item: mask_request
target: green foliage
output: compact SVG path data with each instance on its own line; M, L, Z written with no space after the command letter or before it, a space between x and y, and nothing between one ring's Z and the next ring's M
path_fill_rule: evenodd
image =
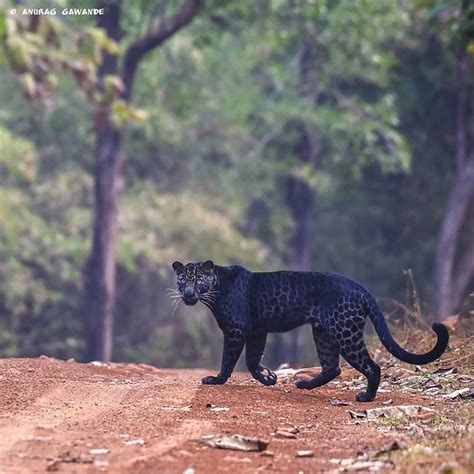
M0 293L1 328L0 349L4 354L12 356L21 353L32 355L49 350L65 355L71 352L75 354L80 347L79 339L80 323L77 319L77 295L80 266L84 258L87 243L80 236L81 224L85 222L79 211L68 212L68 206L71 202L70 193L74 193L80 181L78 172L73 175L64 175L53 181L46 180L39 182L36 175L38 153L31 142L15 136L2 127L0 131L0 142L2 147L0 202L0 262L0 277L3 283ZM58 335L65 331L70 336L63 339L48 337L48 331Z
M266 2L210 1L198 20L142 63L135 84L136 110L123 101L123 84L117 75L105 76L101 88L97 82L97 66L102 48L122 59L118 46L93 26L93 18L42 18L34 31L28 21L0 15L3 60L0 64L0 272L0 354L4 356L47 354L80 357L84 344L82 329L82 274L90 243L93 203L93 131L90 108L104 109L118 129L129 125L124 148L127 163L119 214L117 322L115 332L116 358L167 365L211 365L219 358L219 335L205 310L173 309L163 289L175 286L170 261L212 259L221 264L239 262L255 270L273 270L287 266L289 239L294 223L285 202L282 180L293 175L317 191L311 266L316 270L340 271L363 281L378 295L404 300L405 291L404 268L412 268L423 299L428 295L438 228L453 171L455 78L452 45L457 33L469 31L464 16L448 2L424 1L420 7L392 0L343 2L299 0ZM147 27L156 10L151 2L131 2L124 14L124 46ZM307 161L304 148L308 129L318 139L318 160ZM308 76L302 74L302 52L308 43L316 52ZM470 220L462 233L461 246L474 234ZM310 363L315 354L308 335L304 360ZM18 86L32 103L19 100ZM270 364L282 362L276 354Z
M168 265L177 256L185 260L204 260L211 254L216 261L234 261L254 267L262 265L269 257L269 251L259 242L245 237L236 229L236 225L229 216L207 207L198 201L195 196L183 194L179 195L162 195L147 187L134 192L125 198L119 222L121 239L119 253L121 262L131 270L138 270L133 263L138 259L145 258L153 265Z
M97 107L102 115L111 121L114 127L121 129L132 120L144 124L149 116L143 111L134 108L123 99L125 88L120 77L115 75L107 75L102 82L98 76L98 69L104 54L121 56L120 46L106 34L104 30L91 26L87 26L69 30L54 16L45 16L8 15L2 10L0 25L1 34L0 63L6 59L10 67L17 75L21 90L25 98L31 101L40 100L46 105L51 102L53 93L58 85L58 74L61 70L66 71L75 79L76 83L91 104Z
M37 155L33 145L28 141L19 137L15 137L11 132L0 126L0 142L2 145L2 152L0 156L0 168L3 184L14 184L18 185L31 183L35 180L36 176Z
M457 51L465 51L470 54L474 54L474 5L468 0L422 0L418 2L418 10L431 24L439 33L440 39L450 46L454 46Z

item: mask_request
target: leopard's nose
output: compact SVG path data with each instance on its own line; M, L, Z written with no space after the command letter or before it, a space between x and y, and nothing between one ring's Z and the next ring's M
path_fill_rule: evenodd
M192 287L186 286L188 287L185 287L183 294L184 297L190 297L194 296L194 288Z

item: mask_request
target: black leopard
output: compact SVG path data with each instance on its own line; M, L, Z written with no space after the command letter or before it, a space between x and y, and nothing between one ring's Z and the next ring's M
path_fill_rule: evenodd
M246 347L246 365L253 377L265 385L274 385L277 379L274 373L260 364L262 358L268 333L285 332L310 323L321 366L321 372L315 378L296 382L298 388L311 389L324 385L340 374L339 355L343 356L351 366L366 376L368 383L366 391L358 394L355 399L363 403L374 399L380 382L381 370L368 354L363 335L366 317L370 318L378 335L386 349L400 360L413 364L427 364L438 358L447 347L449 336L446 327L438 322L431 327L437 335L437 343L430 352L420 355L409 353L399 346L390 333L381 310L372 295L363 286L344 276L332 273L285 271L254 273L239 265L219 266L210 261L184 264L175 261L172 266L176 273L178 291L175 296L188 305L195 305L199 300L211 310L224 334L224 342L221 369L218 375L203 377L202 384L224 384L231 375L245 344Z

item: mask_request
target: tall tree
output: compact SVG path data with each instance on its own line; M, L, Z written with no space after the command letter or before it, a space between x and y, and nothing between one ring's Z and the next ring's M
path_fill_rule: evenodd
M113 347L114 300L115 302L117 216L124 158L122 154L123 128L116 125L113 121L113 112L110 107L99 106L96 111L95 118L96 148L95 153L96 166L94 174L95 192L94 225L92 246L85 270L85 292L87 327L87 359L111 360ZM167 13L168 1L162 0L157 6L158 15L152 22L152 27L143 35L132 41L126 49L122 65L118 62L117 58L105 52L99 71L99 79L105 87L106 77L119 76L122 82L116 85L120 89L123 101L127 104L132 103L133 87L139 65L150 52L159 47L192 21L203 4L203 0L187 0L172 14ZM99 2L99 8L104 8L105 14L98 19L98 26L104 29L108 36L119 42L123 39L121 17L123 5L121 0L105 1Z
M396 128L396 114L386 90L387 77L394 62L386 43L398 41L398 31L406 25L393 3L373 4L359 0L350 4L323 1L309 9L305 2L296 2L293 12L277 11L283 18L289 17L288 39L283 43L289 52L298 47L297 60L293 82L295 101L288 108L297 104L298 113L288 114L282 132L272 142L277 145L276 153L280 160L286 155L293 158L284 175L287 206L293 221L293 229L288 242L287 264L296 270L309 270L314 266L313 251L316 231L318 186L325 171L338 169L343 172L356 174L356 169L368 163L380 162L394 168L402 168L407 160L403 141ZM295 332L289 345L289 356L293 362L300 359L301 337Z
M467 86L467 74L468 57L459 59L458 76L456 148L455 154L456 172L449 196L439 235L435 258L435 267L433 291L433 308L437 318L442 319L458 309L461 303L470 282L474 276L474 240L464 249L460 251L459 246L459 237L474 195L474 143L473 134L468 125L474 121L473 100L472 88Z
M317 191L314 185L306 179L293 173L286 177L286 200L294 224L289 246L288 264L292 269L302 271L310 271L311 267L313 243L312 242L314 230L313 222L315 214ZM317 45L315 35L315 28L313 24L306 22L302 29L305 33L302 40L299 53L299 83L300 95L310 108L316 107L318 92L317 69ZM314 170L319 170L321 162L321 148L317 129L310 123L301 122L297 125L299 129L298 138L295 144L301 161ZM303 331L299 329L292 332L287 356L290 361L296 362L300 361L303 344Z
M441 224L436 251L432 303L436 319L442 319L458 309L470 283L474 277L474 238L464 248L460 248L459 242L462 229L474 196L474 128L474 84L472 72L474 67L474 6L465 0L461 0L458 10L451 11L452 5L445 5L443 11L450 10L447 30L456 32L452 37L450 32L447 44L457 52L455 62L457 66L456 127L455 152L453 158L456 170L443 219Z

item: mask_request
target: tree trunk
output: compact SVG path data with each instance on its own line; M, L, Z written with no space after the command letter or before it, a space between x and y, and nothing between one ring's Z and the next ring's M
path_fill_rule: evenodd
M462 57L459 63L459 79L457 103L456 165L457 170L439 235L435 258L434 287L433 285L432 303L435 319L441 320L458 309L464 294L470 281L474 276L474 242L466 249L463 255L459 255L458 242L460 233L474 193L474 155L471 142L471 157L467 156L469 136L469 130L466 124L474 114L472 107L469 114L468 88L466 82L468 71L468 58Z
M301 271L306 271L310 270L311 264L311 253L313 230L313 221L316 195L316 191L305 181L300 178L293 176L287 177L287 204L290 210L294 223L294 227L290 241L289 265L291 269ZM304 328L299 328L292 332L288 345L287 354L288 361L292 363L299 363L301 358L301 351L303 346Z
M93 236L92 246L85 271L86 339L87 337L86 359L111 361L113 353L113 327L116 284L116 248L118 207L122 177L122 166L123 160L121 152L123 131L112 127L109 120L109 110L104 106L98 106L95 118L96 139L94 180L95 200ZM133 84L137 69L142 59L151 51L159 46L192 21L203 4L203 0L188 0L172 15L165 17L165 7L161 12L161 20L157 28L150 31L130 44L124 56L123 66L120 75L125 88L122 99L131 102ZM98 27L103 28L109 37L119 43L121 34L120 21L122 0L105 0L98 5L105 9L106 14L99 17ZM99 83L107 74L118 75L117 57L103 52L103 60L98 72Z
M91 251L87 262L85 278L86 316L86 359L111 361L113 348L113 331L116 266L115 258L117 223L117 216L121 163L120 152L123 132L112 128L109 122L107 109L98 107L95 118L96 145L95 150L94 188L95 201L93 223L93 237ZM106 14L99 17L97 26L104 29L109 37L118 42L120 38L120 25L121 1L117 0L98 5L105 8ZM118 69L117 57L104 52L102 62L98 71L98 80L100 84L105 74L116 74Z
M474 273L474 243L469 247L464 254L457 259L459 263L455 266L456 260L458 239L474 190L474 157L458 171L448 203L445 215L442 223L436 251L433 297L433 308L436 319L441 320L455 311L460 306L461 300Z
M112 357L116 266L115 257L116 251L117 213L120 189L122 160L120 156L121 142L121 132L113 129L109 126L106 126L98 132L96 143L95 194L95 208L92 249L87 266L86 295L88 306L88 312L87 359L110 361Z
M294 228L289 244L289 264L292 269L300 271L309 271L311 267L312 241L314 230L313 223L317 191L311 184L297 176L288 176L286 182L286 201L294 222ZM306 23L305 27L307 31L305 40L301 46L299 62L299 79L301 96L306 100L308 107L316 106L318 92L316 74L317 63L314 26ZM320 145L317 131L309 124L301 124L302 129L299 142L295 147L300 154L302 163L310 163L315 170L320 166ZM290 337L287 357L290 362L300 362L304 334L300 329L296 329Z
M294 227L290 241L289 263L292 269L303 271L309 270L311 266L311 244L313 229L313 218L315 206L315 190L304 180L294 176L287 177L287 204L290 210L294 223Z

